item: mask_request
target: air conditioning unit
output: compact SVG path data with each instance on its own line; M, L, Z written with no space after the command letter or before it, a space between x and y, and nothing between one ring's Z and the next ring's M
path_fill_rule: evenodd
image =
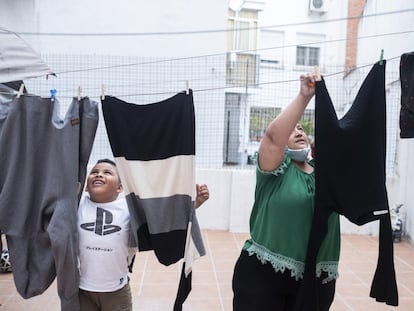
M328 0L309 0L309 10L312 12L324 13L327 12L327 8L326 1Z

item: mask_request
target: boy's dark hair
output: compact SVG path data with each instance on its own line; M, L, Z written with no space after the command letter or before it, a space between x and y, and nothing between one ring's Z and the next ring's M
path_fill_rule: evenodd
M107 158L103 159L99 159L96 163L96 164L101 163L108 163L114 166L115 167L116 167L116 163L114 161Z
M121 179L115 162L114 161L107 158L103 158L105 159L101 159L97 160L96 164L94 165L101 163L107 163L115 167L118 178L121 183Z

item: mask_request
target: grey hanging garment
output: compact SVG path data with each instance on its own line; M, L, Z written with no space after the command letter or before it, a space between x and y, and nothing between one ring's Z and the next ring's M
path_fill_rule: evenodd
M75 97L62 121L56 113L58 101L31 95L23 95L19 98L15 97L11 102L0 103L0 228L6 233L13 269L14 279L17 290L23 298L29 298L43 293L56 278L62 311L79 311L78 288L79 278L77 264L78 251L77 222L78 188L83 186L86 167L96 131L98 119L98 104L85 97L79 102Z

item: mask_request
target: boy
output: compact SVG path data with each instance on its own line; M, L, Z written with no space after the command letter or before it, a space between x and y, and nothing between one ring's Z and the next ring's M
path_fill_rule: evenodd
M79 292L81 311L132 311L132 298L128 278L128 263L130 228L130 218L127 204L125 198L118 195L124 190L114 161L107 159L102 159L97 162L88 175L85 189L89 196L84 196L79 205L78 216L80 270L80 279ZM209 191L206 185L196 185L197 194L195 208L197 208L209 198Z

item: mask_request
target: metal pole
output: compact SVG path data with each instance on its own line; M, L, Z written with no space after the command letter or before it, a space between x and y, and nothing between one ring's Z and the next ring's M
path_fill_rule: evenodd
M245 157L245 156L247 152L246 148L247 148L248 131L247 126L248 122L247 117L248 113L248 102L247 98L248 94L249 64L249 58L247 58L246 67L245 89L245 94L244 103L245 107L244 112L244 126L243 131L244 131L243 135L242 154L242 166L244 167L247 163L247 157Z

